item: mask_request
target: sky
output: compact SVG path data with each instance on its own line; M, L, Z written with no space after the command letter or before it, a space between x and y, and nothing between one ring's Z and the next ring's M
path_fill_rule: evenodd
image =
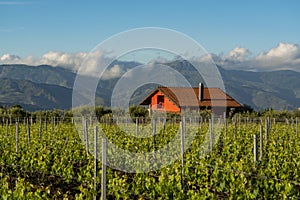
M224 65L240 68L240 63L235 62L248 61L247 69L251 69L251 66L261 64L263 69L274 63L270 61L270 56L276 60L293 59L292 65L284 64L288 68L297 69L300 53L299 47L300 41L300 28L299 24L300 14L300 1L294 0L253 0L249 1L235 0L218 1L214 0L182 1L141 1L136 0L130 1L108 1L50 0L30 1L24 0L16 1L0 0L0 63L23 62L36 61L40 58L50 59L49 64L53 64L53 59L61 58L65 54L71 57L77 56L90 51L98 44L111 36L130 29L145 27L159 27L172 29L186 34L202 45L211 55L215 59Z

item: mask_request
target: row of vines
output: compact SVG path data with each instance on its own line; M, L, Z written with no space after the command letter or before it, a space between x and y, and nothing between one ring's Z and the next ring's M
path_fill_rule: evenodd
M154 171L143 173L127 173L108 166L106 173L107 180L106 193L106 199L200 199L204 198L217 199L280 199L289 198L296 199L300 198L300 134L297 134L295 124L279 123L273 123L268 134L268 138L264 138L262 158L254 163L253 156L253 135L259 133L261 121L234 123L230 122L223 128L220 136L213 148L206 156L200 157L204 139L210 129L209 122L204 122L192 128L196 135L191 145L185 152L183 166L180 157L168 165ZM94 158L91 153L87 153L85 144L73 123L58 123L52 128L45 129L45 123L42 124L42 135L39 122L30 125L30 141L28 141L28 127L26 123L18 123L18 150L16 154L16 128L15 124L0 126L0 193L2 199L90 199L101 196L101 167L98 168L96 181L94 178ZM128 135L115 124L99 124L107 138L116 145L132 152L150 152L154 149L160 149L170 142L179 129L179 122L167 123L162 128L158 127L155 137L138 138L133 135ZM151 126L140 125L139 130L151 130ZM92 139L94 124L89 126L89 135ZM90 152L93 148L93 140L89 139ZM96 182L98 186L97 190L93 189ZM136 131L135 127L130 131Z

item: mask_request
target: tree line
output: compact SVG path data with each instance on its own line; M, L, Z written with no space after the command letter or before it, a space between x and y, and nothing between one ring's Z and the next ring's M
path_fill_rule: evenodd
M62 119L65 121L70 121L74 114L79 113L84 116L96 116L99 121L103 117L111 117L113 112L116 113L125 112L120 110L114 110L100 106L92 107L81 107L71 110L61 110L57 109L51 110L43 110L35 111L31 112L23 109L21 105L14 105L9 107L0 105L0 117L2 120L7 119L14 121L17 119L21 121L25 118L32 118L33 120L41 118L45 119L54 117ZM284 118L291 118L300 117L300 110L284 110L278 111L271 108L259 111L256 111L249 106L245 104L244 108L233 113L230 113L229 117L233 117L234 115L238 114L244 117L261 117ZM146 107L136 106L131 106L129 109L129 114L131 118L149 118L149 112ZM165 113L168 118L178 117L181 116L177 113ZM211 114L210 110L204 110L199 113L205 116Z

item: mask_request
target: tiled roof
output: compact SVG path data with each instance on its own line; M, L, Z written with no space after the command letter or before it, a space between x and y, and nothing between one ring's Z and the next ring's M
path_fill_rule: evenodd
M175 104L179 107L198 107L196 106L205 107L241 107L241 104L240 104L227 94L222 91L221 89L217 88L203 88L203 99L201 102L198 97L199 89L199 88L171 87L157 87L151 94L140 103L140 105L148 105L153 94L154 95L158 90L160 91L166 96Z

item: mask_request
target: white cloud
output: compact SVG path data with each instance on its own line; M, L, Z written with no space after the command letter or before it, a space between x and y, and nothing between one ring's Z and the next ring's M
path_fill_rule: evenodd
M123 75L126 71L122 69L120 65L115 65L113 66L104 72L101 78L101 79L106 80L113 78L116 78L122 76L122 73Z
M298 45L297 44L283 43L279 43L277 47L271 48L269 51L260 53L254 58L253 63L260 68L260 70L270 71L271 70L276 70L287 69L296 71L300 72L300 49Z
M37 58L32 56L29 56L22 58L16 55L9 54L5 54L1 56L0 60L0 64L22 64L35 65L33 66L45 64L55 66L63 65L62 66L67 68L71 66L72 66L72 69L76 70L80 64L80 58L78 58L78 55L74 54L63 53L57 52L51 52L44 54L41 58Z
M223 59L221 55L217 55L213 53L209 53L211 54L206 54L200 57L199 61L202 62L209 62L214 61L216 63L220 63L224 60Z
M89 53L86 52L72 53L54 52L52 51L45 54L38 58L37 57L29 56L22 58L16 55L8 54L3 54L0 58L0 64L24 64L36 66L40 65L44 65L59 66L76 71L80 68L82 63L85 61L88 65L83 71L90 72L92 67L93 68L97 66L95 65L100 62L103 59L105 59L105 56L103 52L97 51ZM90 61L85 60L88 58ZM96 63L94 62L97 61Z
M208 62L213 61L217 64L227 69L249 70L254 71L269 71L285 69L295 70L300 72L300 49L298 44L280 43L277 46L265 52L261 52L254 56L248 49L240 47L235 48L224 55L208 54L199 58L200 62ZM0 55L0 64L26 64L35 66L45 64L55 66L59 66L76 71L80 71L81 74L95 76L105 68L113 60L110 53L97 50L89 53L85 52L72 53L56 52L52 51L45 54L40 57L26 56L28 57L21 58L17 55L7 54ZM125 73L125 68L119 65L115 65L105 71L102 77L103 79L115 78Z
M300 65L299 67L300 61L300 50L298 44L281 43L276 47L271 49L267 52L263 52L258 55L255 59L256 62L262 67L282 67L300 70Z
M77 70L80 66L83 60L87 55L87 53L72 53L54 52L49 52L45 54L38 60L37 61L38 64L46 64L54 66L61 66L70 69Z
M35 66L42 65L50 65L55 67L59 66L64 68L69 69L82 75L96 76L104 70L114 59L108 56L110 54L105 52L97 50L99 51L89 52L90 53L84 52L72 53L54 52L52 51L45 54L38 58L37 57L29 56L22 58L16 55L9 54L5 54L0 57L0 64L23 64ZM108 67L105 71L102 76L103 79L107 79L114 78L121 76L125 72L121 65L113 65L112 67Z
M227 56L225 58L233 61L237 61L241 62L246 60L251 56L251 52L248 49L240 47L237 47L235 48L229 52Z
M282 43L278 43L280 44L276 47L269 50L270 51L266 53L266 56L273 57L294 57L295 55L299 55L300 51L299 50L299 46L296 44Z
M0 62L3 63L10 62L8 63L13 62L18 62L21 58L19 56L10 54L3 54L0 58Z
M211 58L217 64L227 69L247 70L256 71L266 71L283 70L287 69L296 71L300 72L300 50L299 45L295 44L285 43L279 43L277 47L272 48L266 52L261 52L254 56L249 50L245 48L237 47L230 51L225 55L207 54L209 55L202 56L200 60L204 62L210 61Z

